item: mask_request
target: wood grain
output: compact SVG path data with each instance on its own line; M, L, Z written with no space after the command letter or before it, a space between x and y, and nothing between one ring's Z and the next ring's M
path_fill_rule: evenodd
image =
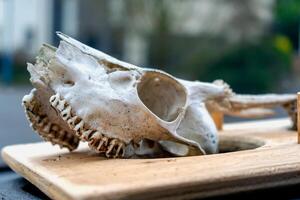
M84 144L76 151L72 153L62 150L47 143L41 143L9 146L2 149L2 157L11 168L31 182L53 199L160 199L187 199L211 196L249 190L299 183L300 179L300 147L297 143L297 132L288 130L290 123L287 119L225 125L221 135L221 151L226 151L251 148L261 146L255 149L203 156L155 159L107 159L90 153Z

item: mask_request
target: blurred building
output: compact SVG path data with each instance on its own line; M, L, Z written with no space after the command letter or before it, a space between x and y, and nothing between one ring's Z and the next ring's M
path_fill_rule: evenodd
M210 34L225 37L233 42L255 37L259 36L264 33L266 28L272 19L272 8L275 0L260 0L250 1L228 0L220 1L216 0L206 1L199 1L193 0L185 2L176 0L158 1L146 2L148 1L121 1L115 0L107 1L85 0L0 0L0 29L1 39L10 40L12 51L25 50L26 53L35 54L40 45L45 42L52 43L58 42L54 34L55 31L62 31L74 37L78 37L91 45L99 48L105 51L111 51L115 54L120 54L124 57L139 64L146 62L146 57L138 54L145 54L147 46L145 41L150 34L158 28L159 21L164 19L163 13L168 17L168 29L172 34L196 36ZM6 38L4 33L6 30L10 31L9 38ZM0 45L0 50L4 51L4 46ZM144 57L140 60L138 57Z
M10 42L9 48L13 51L17 51L21 49L25 50L29 53L34 53L39 46L44 42L51 42L50 34L52 30L52 22L51 17L53 13L52 10L52 1L44 0L0 0L0 5L1 10L0 21L1 38ZM4 49L0 47L2 51L6 51L9 49Z

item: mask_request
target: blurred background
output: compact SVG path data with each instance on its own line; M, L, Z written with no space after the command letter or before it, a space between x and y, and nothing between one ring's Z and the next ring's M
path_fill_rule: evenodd
M150 0L108 0L0 0L0 148L8 144L41 140L29 127L21 106L21 98L30 91L29 75L26 70L26 62L33 62L38 50L43 43L47 43L57 46L59 41L54 31L61 31L85 43L120 59L139 66L157 68L164 70L178 77L192 80L211 81L218 79L222 79L230 84L234 91L241 93L294 92L300 91L300 59L299 55L300 31L300 0Z

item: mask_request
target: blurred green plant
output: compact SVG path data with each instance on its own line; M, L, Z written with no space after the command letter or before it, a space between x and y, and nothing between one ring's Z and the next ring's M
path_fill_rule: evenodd
M203 79L209 81L213 80L217 78L221 78L230 84L234 91L242 93L256 93L267 92L276 90L277 84L281 78L289 72L291 67L291 56L288 39L279 42L277 37L276 39L263 41L257 44L251 44L238 46L227 52L224 57L211 64L204 73L205 75L199 76Z
M199 37L188 37L172 35L168 27L170 19L168 14L168 10L161 9L161 13L157 19L158 22L149 40L150 45L148 58L150 66L157 66L179 77L204 81L212 81L216 79L222 79L229 83L235 91L243 93L258 93L276 91L280 82L291 70L293 55L297 46L300 18L300 0L277 0L274 8L273 21L273 29L266 32L264 36L253 41L246 41L236 44L232 44L222 38L214 37L210 35L202 35Z
M224 41L209 37L199 38L169 37L168 48L170 50L163 54L166 63L163 69L179 77L195 80L206 81L210 82L217 79L222 79L230 84L234 91L241 93L258 93L276 91L278 85L283 77L291 72L291 68L293 52L292 44L288 37L281 35L272 35L254 43L250 43L238 44L233 46L228 44ZM158 53L159 51L153 52Z
M17 51L14 56L14 61L13 70L14 74L13 79L13 84L16 85L23 85L30 84L29 78L30 78L29 72L27 70L27 62L32 63L34 63L34 58L30 58L29 56L25 54L21 51Z
M283 53L287 54L291 54L293 50L292 44L289 38L285 36L281 35L278 35L274 37L274 45L277 50Z
M21 85L30 84L29 80L30 78L29 72L26 69L26 65L24 64L17 64L19 65L14 65L14 72L13 83L16 85Z
M276 3L275 10L274 31L283 35L286 35L291 41L293 45L293 48L298 49L299 41L300 20L300 1L298 0L277 0Z
M277 84L286 74L290 72L292 64L293 54L298 47L299 43L300 10L300 0L277 0L274 12L274 29L257 43L240 45L228 50L223 56L210 65L205 67L205 72L199 74L199 78L210 81L217 78L221 78L228 82L232 86L235 91L240 92L254 93L267 92L276 90Z

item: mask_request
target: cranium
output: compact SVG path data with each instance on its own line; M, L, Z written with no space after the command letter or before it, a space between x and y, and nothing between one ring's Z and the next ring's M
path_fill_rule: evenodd
M62 40L58 49L47 45L42 47L36 61L35 65L28 64L28 70L31 75L31 81L35 89L23 98L23 104L32 127L45 139L53 143L72 150L76 148L80 140L88 143L90 148L109 157L130 157L136 154L151 154L158 151L165 151L177 156L217 153L218 141L217 131L205 105L205 101L218 101L226 104L226 98L232 94L227 85L221 85L196 81L187 81L176 78L162 71L142 68L120 61L85 45L65 35L57 33Z

